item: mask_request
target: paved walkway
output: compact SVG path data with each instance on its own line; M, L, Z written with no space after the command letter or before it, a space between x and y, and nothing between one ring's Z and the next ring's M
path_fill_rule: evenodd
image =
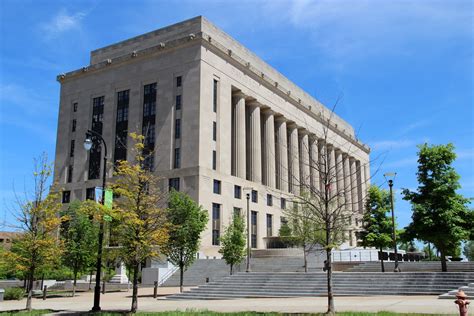
M139 298L138 303L139 311L170 311L191 309L198 310L209 310L221 312L252 311L266 312L270 311L292 313L317 313L326 311L327 298L322 297L310 298L280 298L258 299L212 300L164 300L165 295L178 292L178 288L159 288L159 293L161 297L157 300L152 297L153 292L152 288L139 289ZM337 311L365 311L369 312L386 311L405 313L425 313L458 315L458 310L452 300L441 300L434 296L378 296L374 297L335 297L335 306ZM51 309L56 311L75 312L82 312L90 310L93 300L93 293L78 293L77 297L51 298L44 301L40 299L33 299L33 309ZM131 300L131 292L125 292L108 293L101 296L101 306L104 311L125 311L130 308ZM0 303L0 311L23 309L25 305L25 300L20 301L5 301Z

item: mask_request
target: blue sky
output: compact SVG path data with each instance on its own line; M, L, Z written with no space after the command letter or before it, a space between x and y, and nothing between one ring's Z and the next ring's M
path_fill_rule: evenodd
M473 5L472 1L382 1L378 0L340 1L286 1L282 0L254 1L69 1L43 1L1 0L0 5L0 210L1 220L12 221L8 211L14 199L14 191L22 192L31 185L32 159L44 151L54 158L59 94L59 85L55 79L57 74L80 68L88 64L91 50L202 14L250 49L305 90L330 107L341 96L335 112L355 127L360 139L372 147L373 171L380 169L372 182L387 187L381 174L390 171L398 172L395 188L416 188L416 145L425 142L435 144L454 143L458 157L455 166L461 176L462 194L474 198L474 166ZM397 196L396 211L401 226L408 225L411 216L410 205Z

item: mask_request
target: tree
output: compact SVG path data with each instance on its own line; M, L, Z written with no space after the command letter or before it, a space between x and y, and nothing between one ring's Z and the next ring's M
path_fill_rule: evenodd
M17 197L17 203L18 209L16 213L16 218L19 224L16 228L22 233L16 240L11 250L5 253L5 259L9 263L9 267L21 271L26 278L27 294L26 310L31 311L32 295L34 278L37 271L59 264L63 248L61 241L57 238L57 234L62 218L58 215L61 207L60 198L60 192L53 186L48 193L49 184L49 180L52 174L52 167L47 158L46 154L44 154L34 161L34 168L33 179L34 185L33 192L29 195L25 193L26 197L24 201Z
M117 229L117 239L120 246L120 255L128 266L132 267L133 277L133 284L131 312L135 314L138 304L138 276L140 263L149 258L158 256L168 238L168 231L166 223L165 196L159 189L162 180L146 165L147 157L154 153L145 153L144 137L131 132L130 137L134 141L133 154L133 161L118 161L114 175L116 179L112 185L114 192L117 197L114 201L115 207L114 215L118 222Z
M194 261L199 248L200 240L200 235L205 228L208 221L208 216L207 212L187 195L183 193L172 190L170 193L167 215L167 219L170 226L168 243L166 244L165 251L170 261L180 269L180 293L183 289L183 282L184 272Z
M374 247L380 250L381 271L385 272L382 253L384 248L387 248L393 245L392 230L392 222L391 217L387 214L390 210L390 201L391 197L388 191L379 189L377 186L371 186L368 191L368 194L366 202L366 211L363 217L363 230L359 235L362 240L362 246L367 247Z
M425 143L419 146L418 159L418 168L417 177L419 184L417 191L403 190L404 199L411 202L413 211L412 221L406 229L408 234L415 238L432 243L440 252L442 271L447 271L446 256L454 254L461 241L467 240L472 232L474 224L471 220L473 211L468 209L469 200L455 192L460 188L458 175L452 165L456 157L453 144L431 146Z
M463 253L469 261L474 261L474 241L472 240L470 240L466 242L463 249Z
M292 236L291 240L297 242L295 243L303 248L305 272L308 272L308 267L307 256L312 250L323 242L324 236L321 231L321 229L316 229L311 218L311 208L306 204L298 205L300 204L294 204L293 206L285 210L284 213L288 221L289 230Z
M245 222L243 217L238 215L234 215L232 220L229 225L224 229L224 233L220 239L221 248L219 249L219 253L221 253L225 261L230 267L230 275L234 274L233 273L233 267L241 262L245 258L246 254L245 252L246 248Z
M97 202L89 201L80 202L76 200L71 203L67 209L62 214L66 219L62 226L62 236L64 241L65 249L63 259L64 263L72 269L73 273L73 291L72 296L74 297L75 293L78 273L82 273L86 271L90 271L90 268L94 266L98 241L98 227L92 220L92 215L89 210L97 208Z

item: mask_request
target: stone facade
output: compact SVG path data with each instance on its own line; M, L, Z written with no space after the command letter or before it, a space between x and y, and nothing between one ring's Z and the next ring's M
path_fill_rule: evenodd
M123 91L127 91L126 131L143 133L145 118L149 113L149 94L143 88L156 82L156 109L153 119L154 170L167 180L163 187L167 189L169 179L179 178L179 189L187 193L209 211L208 227L202 236L201 255L212 257L218 256L219 245L213 245L213 235L221 234L237 207L245 214L247 192L257 201L250 201L250 210L255 212L252 229L257 248L265 248L264 237L278 234L283 215L281 205L306 185L319 187L320 177L310 165L320 159L322 152L328 152L329 162L334 164L338 188L352 188L343 192L356 214L360 214L370 175L369 166L369 148L356 139L352 127L228 35L201 16L91 52L90 66L57 76L61 87L55 167L55 179L69 194L64 201L86 198L87 189L102 185L100 179L89 179L91 155L82 146L86 130L99 126L92 121L100 122L100 131L107 144L109 161L113 161L116 150L119 125L123 129L124 112L122 111ZM358 219L347 230L353 232L359 228ZM355 245L354 233L346 246ZM107 168L109 177L112 172L112 163ZM103 106L101 114L96 111ZM179 154L179 165L175 164Z

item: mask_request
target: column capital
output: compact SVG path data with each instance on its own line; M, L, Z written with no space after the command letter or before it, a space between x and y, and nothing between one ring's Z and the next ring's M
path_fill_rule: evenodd
M262 114L270 116L268 115L274 115L276 114L275 111L274 112L271 108L267 107L266 108L262 108L261 111Z
M298 129L299 134L303 136L308 135L309 137L310 133L307 129L306 129L302 127L297 127Z
M277 115L279 114L275 113L275 117L274 118L276 122L280 123L285 122L285 123L289 121L282 115Z
M241 91L237 91L232 93L232 97L244 98L246 95Z

